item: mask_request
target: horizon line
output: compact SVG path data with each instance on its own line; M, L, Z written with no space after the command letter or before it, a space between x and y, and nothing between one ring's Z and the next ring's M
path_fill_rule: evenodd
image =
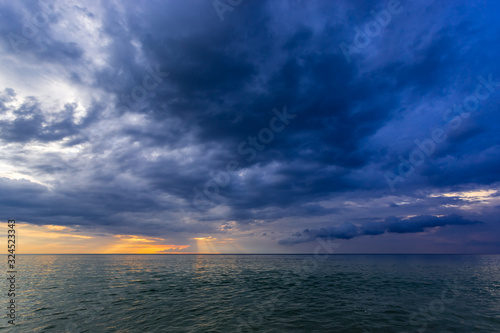
M317 253L319 254L313 253L25 253L21 254L16 252L17 255L319 255L323 256L328 255L500 255L500 253Z

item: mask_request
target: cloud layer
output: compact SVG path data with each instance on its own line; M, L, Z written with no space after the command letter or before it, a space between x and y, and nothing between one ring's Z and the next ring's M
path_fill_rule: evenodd
M482 222L469 220L465 219L458 215L442 216L439 217L426 215L416 216L407 219L403 219L392 216L384 219L386 220L379 222L368 222L358 226L354 224L347 222L337 226L327 228L315 229L306 229L302 232L296 233L292 237L280 240L280 244L288 245L313 241L318 238L347 239L366 235L373 236L380 235L386 233L416 233L423 232L429 228L443 227L450 225L468 225L479 224Z
M355 237L373 232L381 239L411 221L415 232L449 224L440 237L442 247L462 221L480 220L466 236L489 245L489 237L498 233L500 146L499 122L500 78L497 63L500 52L499 4L465 0L446 4L430 1L247 1L224 13L222 20L210 1L176 2L60 2L48 1L20 1L0 4L0 51L3 59L0 65L0 219L14 217L35 225L63 225L97 232L164 237L171 244L183 244L197 236L226 235L244 243L247 251L278 251L278 241L297 244L297 251L310 251L304 240L322 236L322 232ZM413 219L377 222L387 216L417 216L455 216L428 219L429 226ZM446 193L489 193L485 196L450 196Z

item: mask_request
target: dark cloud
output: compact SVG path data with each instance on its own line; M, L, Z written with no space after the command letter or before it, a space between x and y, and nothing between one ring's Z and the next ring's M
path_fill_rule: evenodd
M373 236L388 233L412 233L423 232L429 228L442 227L450 225L467 225L480 224L483 222L477 221L469 220L457 215L443 216L439 216L422 215L404 219L393 217L387 217L383 222L367 222L361 225L357 225L347 222L335 227L324 228L320 229L306 229L299 233L293 234L292 237L280 240L280 244L289 245L313 241L318 238L326 238L349 239L356 237L367 235Z
M20 104L20 106L9 106L1 105L3 112L11 112L13 120L0 120L0 139L6 142L26 143L32 141L46 142L55 141L59 141L66 138L71 140L66 145L81 143L85 139L81 137L82 131L84 129L96 121L97 115L101 108L97 103L88 109L87 115L83 119L76 121L75 116L76 103L71 103L65 104L61 110L44 110L38 101L35 97L29 97ZM10 88L6 88L0 96L0 101L4 101L13 102L16 95L14 90Z
M415 232L438 226L460 224L458 217L449 217L469 203L463 198L436 197L429 194L460 188L465 191L497 187L499 180L499 91L495 91L456 129L442 115L476 91L479 75L500 81L500 73L494 73L500 53L496 3L479 6L463 1L442 5L429 1L401 1L402 11L348 61L339 46L343 42L354 44L357 32L373 19L371 11L379 12L387 6L387 1L291 1L244 2L220 20L210 1L160 2L81 3L77 6L56 3L49 9L29 0L1 5L0 41L5 61L3 70L15 73L0 95L0 139L5 148L0 158L33 182L3 179L13 196L3 206L10 215L21 212L28 223L46 223L52 215L53 223L91 225L107 229L152 234L158 229L165 233L216 232L228 221L242 228L275 228L279 230L306 230L289 242L327 235L347 239L362 235ZM383 174L388 171L398 174L401 158L408 159L416 147L415 140L426 140L435 128L442 128L447 140L436 145L434 152L392 191ZM295 117L260 148L254 147L255 159L237 151L240 144L259 137L275 116L274 107L281 112L285 108ZM368 218L376 216L445 215L449 218L426 217L359 224L347 224L321 229L321 221L353 221ZM23 26L37 13L45 13L47 20L31 38L23 37ZM229 177L228 183L212 189L217 195L206 195L216 174ZM192 204L197 189L209 204L199 208ZM24 38L17 52L12 48L12 33ZM228 161L237 161L238 167L232 173L225 175ZM21 199L27 186L36 192L27 200ZM54 77L53 81L42 81L43 76ZM154 72L166 74L156 80Z

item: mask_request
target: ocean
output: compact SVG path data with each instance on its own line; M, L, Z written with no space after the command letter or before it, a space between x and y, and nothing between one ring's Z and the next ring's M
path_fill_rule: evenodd
M8 324L8 280L2 292L4 313L0 332L218 332L385 332L500 332L500 255L201 255L17 255L15 326Z

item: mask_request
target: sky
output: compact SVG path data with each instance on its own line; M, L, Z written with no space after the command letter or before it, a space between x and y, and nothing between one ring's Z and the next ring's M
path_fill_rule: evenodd
M500 57L500 4L496 1L410 1L201 0L175 1L2 1L0 8L0 220L17 219L17 250L24 253L500 253L500 69L497 62Z

